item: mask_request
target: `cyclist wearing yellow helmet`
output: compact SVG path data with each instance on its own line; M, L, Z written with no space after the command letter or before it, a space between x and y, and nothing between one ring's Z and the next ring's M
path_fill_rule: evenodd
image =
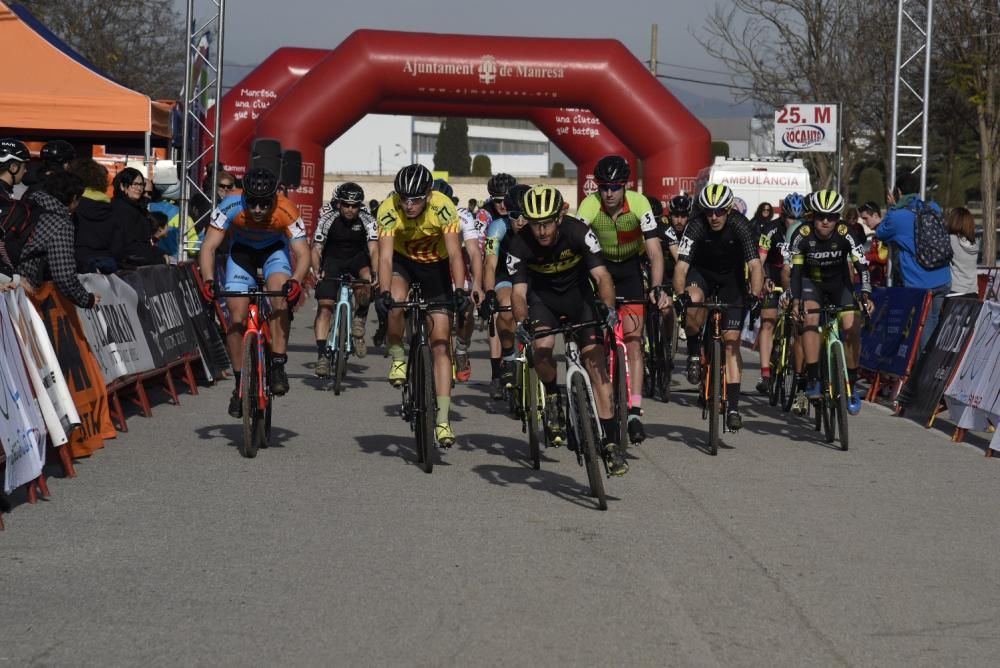
M699 213L691 218L679 243L678 258L673 280L676 294L681 295L681 304L704 303L709 296L717 295L720 300L733 305L724 316L722 324L726 363L727 425L732 432L742 427L742 421L738 408L742 367L740 335L748 304L752 311L758 311L761 304L759 297L763 284L763 273L753 227L743 214L733 209L734 195L728 186L721 184L707 184L698 196ZM707 309L699 308L688 311L685 325L689 355L687 372L689 383L698 384L701 376L701 333L707 318ZM750 277L748 286L746 276L747 265Z
M552 186L536 186L524 194L522 215L527 219L530 231L514 235L507 252L507 267L512 283L512 311L518 323L516 335L524 344L532 341L532 333L559 327L561 317L572 323L580 323L602 318L611 326L617 323L614 285L605 263L597 237L585 223L564 214L562 194ZM623 475L629 468L621 453L617 422L613 417L611 388L601 330L588 327L577 332L582 359L590 377L605 438L603 448L609 471L615 475ZM560 445L565 439L565 417L557 383L557 371L553 353L555 337L550 336L533 340L534 366L546 392L545 421L550 440ZM599 301L595 301L591 280L595 283Z

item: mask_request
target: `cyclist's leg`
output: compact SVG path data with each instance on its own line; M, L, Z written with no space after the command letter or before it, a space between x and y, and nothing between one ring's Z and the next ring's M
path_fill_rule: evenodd
M619 309L628 360L628 371L630 380L629 415L629 432L633 441L642 441L645 436L640 419L644 368L642 337L645 321L644 305L626 305ZM641 265L638 258L622 263L608 263L609 268L613 266L612 276L615 284L616 296L631 300L644 299L646 294L642 278Z
M819 379L820 336L819 329L820 315L816 313L808 313L808 311L820 308L821 295L810 279L803 278L802 297L803 308L807 311L801 336L807 386L807 395L811 398L815 398L821 394Z
M687 310L684 316L684 328L687 336L686 341L688 357L687 371L688 381L695 385L699 382L701 373L702 333L707 316L706 308L693 308ZM696 268L691 266L688 273L686 291L694 304L704 303L706 298L707 286L704 279Z
M619 433L619 425L613 414L612 388L607 366L607 357L600 330L595 329L580 330L577 335L581 348L581 358L592 384L598 416L604 433L604 441L602 445L603 454L607 461L609 472L614 475L624 475L630 467L622 454L621 444L623 435Z
M231 322L226 335L226 345L234 372L235 380L234 396L238 405L238 395L241 377L243 354L243 339L246 329L246 321L249 303L249 299L228 297L226 303ZM256 258L252 249L241 246L233 246L227 261L223 291L228 292L246 292L256 287ZM229 413L233 415L239 407L231 404Z
M858 387L859 366L861 349L861 319L856 311L849 311L840 314L842 332L845 348L845 358L848 380L850 387L849 412L856 415L860 410L862 397ZM844 286L839 295L833 295L838 298L837 303L842 306L852 306L854 302L851 290Z
M727 425L732 431L741 428L742 422L739 412L743 363L741 345L741 335L746 314L745 301L746 287L741 280L733 280L719 286L720 299L731 304L740 304L740 306L729 308L723 315L723 344L725 349L726 379Z
M286 354L290 321L287 301L282 297L270 298L271 312L270 320L272 341L271 348L275 359ZM287 248L283 248L272 251L264 262L263 271L266 291L281 291L286 283L291 278L292 272L289 254Z
M772 290L765 295L763 307L761 312L760 329L758 339L758 349L760 357L761 379L756 388L761 393L766 394L768 390L768 380L771 374L770 364L774 342L774 335L778 314L778 293Z
M513 363L516 357L515 323L511 310L497 313L495 320L497 355L496 376L499 386L497 390L513 384ZM511 281L504 280L496 284L495 289L498 304L503 307L511 306L512 286Z
M391 360L390 364L389 379L392 384L400 384L405 380L407 361L402 339L405 326L405 309L395 308L389 311L386 320L386 343ZM388 288L394 301L402 302L407 300L410 284L413 279L411 275L412 263L406 258L394 253L393 262L393 271Z
M367 346L365 340L365 331L371 298L371 292L370 283L371 279L370 260L367 253L361 253L352 260L350 271L353 277L366 281L366 284L354 286L353 291L354 301L352 329L353 345L353 351L359 357L364 357L367 352Z
M437 306L428 316L428 335L432 353L437 407L436 425L436 435L439 442L446 447L455 441L450 425L449 417L452 382L452 360L451 355L453 311ZM424 298L429 302L450 302L452 285L448 260L437 262L420 264L415 262L409 269L414 280L420 281Z

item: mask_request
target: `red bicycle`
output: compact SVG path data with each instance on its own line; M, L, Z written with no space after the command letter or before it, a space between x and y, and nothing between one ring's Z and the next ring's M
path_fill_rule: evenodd
M627 349L624 340L623 318L628 317L637 317L621 307L631 305L645 305L648 309L651 305L644 299L628 299L617 297L616 301L619 317L618 322L612 330L608 332L605 338L605 347L608 358L608 368L612 386L612 394L615 418L618 423L620 439L623 449L631 444L627 435L628 431L628 415L631 404L631 378L629 369Z
M241 455L248 458L255 458L259 447L268 447L271 433L272 399L270 388L270 376L271 336L268 321L270 307L267 298L287 296L283 291L265 291L259 289L247 292L221 292L218 296L226 298L246 298L250 300L246 321L246 329L243 339L243 354L242 371L239 388L242 408L243 440L238 446Z

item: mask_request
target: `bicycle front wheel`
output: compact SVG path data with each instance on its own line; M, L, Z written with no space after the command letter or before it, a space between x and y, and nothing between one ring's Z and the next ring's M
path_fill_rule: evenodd
M839 435L840 447L841 451L847 451L849 446L848 418L847 407L848 383L845 373L845 364L843 348L836 346L834 351L833 360L834 367L831 406L836 422Z
M338 323L338 328L336 337L332 369L334 373L334 393L339 396L342 390L342 386L346 371L347 345L347 335L349 322L347 309L342 307L337 319Z
M541 444L545 438L542 402L543 391L534 369L529 368L527 376L528 389L527 394L527 423L529 446L529 454L532 466L536 470L540 470L540 460Z
M258 377L260 370L258 355L258 333L249 333L244 337L243 361L240 385L243 428L243 438L239 446L239 453L246 458L254 458L257 453L259 440L258 427L260 420L258 405L259 382Z
M713 340L711 346L711 359L709 367L709 380L707 390L707 399L709 411L709 452L713 457L718 454L721 405L721 344L719 340Z
M790 411L795 399L795 395L797 390L795 369L794 350L791 339L786 339L783 344L786 348L785 361L782 365L781 394L780 402L782 410L786 413Z
M583 378L577 374L572 379L572 408L575 412L576 429L579 436L577 447L581 448L592 496L597 499L598 507L602 510L607 510L607 503L598 451L599 445L597 441L596 417L593 413L589 398Z
M772 349L770 364L771 374L770 383L768 387L768 399L770 407L777 406L782 399L781 392L783 388L785 369L781 359L782 356L783 340L779 337L775 342Z
M422 456L422 467L425 473L431 473L433 469L433 454L435 442L435 433L436 403L434 391L432 358L430 348L425 344L420 347L416 356L417 366L417 394L415 398L417 402L416 419L417 444Z
M623 449L630 445L627 432L628 426L628 407L629 402L627 382L627 373L625 355L623 349L616 345L613 350L614 360L613 399L615 410L615 419L618 430L618 437L614 441L622 444Z

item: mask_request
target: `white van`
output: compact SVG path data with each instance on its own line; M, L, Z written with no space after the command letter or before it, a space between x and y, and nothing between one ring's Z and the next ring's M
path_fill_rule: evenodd
M765 201L770 203L777 213L781 200L788 194L796 192L804 196L812 190L808 171L800 158L789 161L778 159L735 159L718 156L712 165L701 170L696 180L697 194L706 183L726 184L733 190L736 200L736 207L749 218L753 216L759 204Z

